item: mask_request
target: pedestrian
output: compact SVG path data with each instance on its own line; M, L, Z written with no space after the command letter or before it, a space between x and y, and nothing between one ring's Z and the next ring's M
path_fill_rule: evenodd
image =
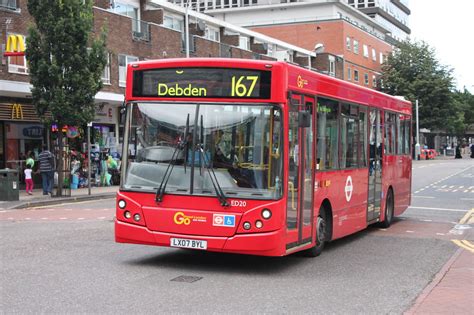
M43 195L52 194L53 183L54 177L54 171L55 167L54 158L53 154L48 150L47 145L43 145L43 149L41 153L40 153L38 157L39 161L39 169L41 174L42 180Z
M30 195L34 194L33 193L33 188L34 186L32 176L32 169L30 165L28 164L27 163L25 170L24 169L26 188L26 193Z

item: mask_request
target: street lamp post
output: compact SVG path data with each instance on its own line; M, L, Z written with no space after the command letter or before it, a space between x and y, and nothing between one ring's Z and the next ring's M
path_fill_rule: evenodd
M186 4L185 11L185 22L184 20L185 26L184 24L185 30L185 46L186 58L189 58L190 56L189 37L189 11L188 13L189 7L189 0L188 0Z
M415 103L416 109L416 136L415 153L415 157L416 159L420 159L421 149L420 151L419 134L419 122L418 105L418 101L417 99Z
M90 134L90 129L92 125L92 122L91 122L87 124L87 142L88 160L88 195L91 195L91 169L92 165L91 160L91 154L90 149L91 151Z

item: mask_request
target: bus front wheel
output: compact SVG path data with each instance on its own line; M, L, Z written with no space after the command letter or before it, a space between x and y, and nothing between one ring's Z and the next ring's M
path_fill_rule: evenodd
M307 256L312 257L316 257L321 254L328 239L328 227L327 214L326 210L323 205L320 209L319 214L317 219L316 230L316 242L315 246L311 248L306 251Z
M381 222L380 225L383 228L387 228L391 225L394 215L394 201L393 190L389 188L386 199L385 212L385 216L384 221Z

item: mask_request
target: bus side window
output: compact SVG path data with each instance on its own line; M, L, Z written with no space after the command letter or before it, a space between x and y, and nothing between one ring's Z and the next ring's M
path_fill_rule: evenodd
M339 103L336 101L323 98L318 98L318 119L317 126L318 130L317 135L317 156L319 169L323 170L338 169L338 140L339 136L338 119Z

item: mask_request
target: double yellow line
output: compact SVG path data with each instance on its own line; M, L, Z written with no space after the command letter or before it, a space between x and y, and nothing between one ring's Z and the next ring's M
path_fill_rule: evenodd
M473 253L474 253L474 244L467 240L452 240L452 242L458 246L467 250ZM459 222L459 224L474 224L474 208L471 209L471 210L467 212Z

